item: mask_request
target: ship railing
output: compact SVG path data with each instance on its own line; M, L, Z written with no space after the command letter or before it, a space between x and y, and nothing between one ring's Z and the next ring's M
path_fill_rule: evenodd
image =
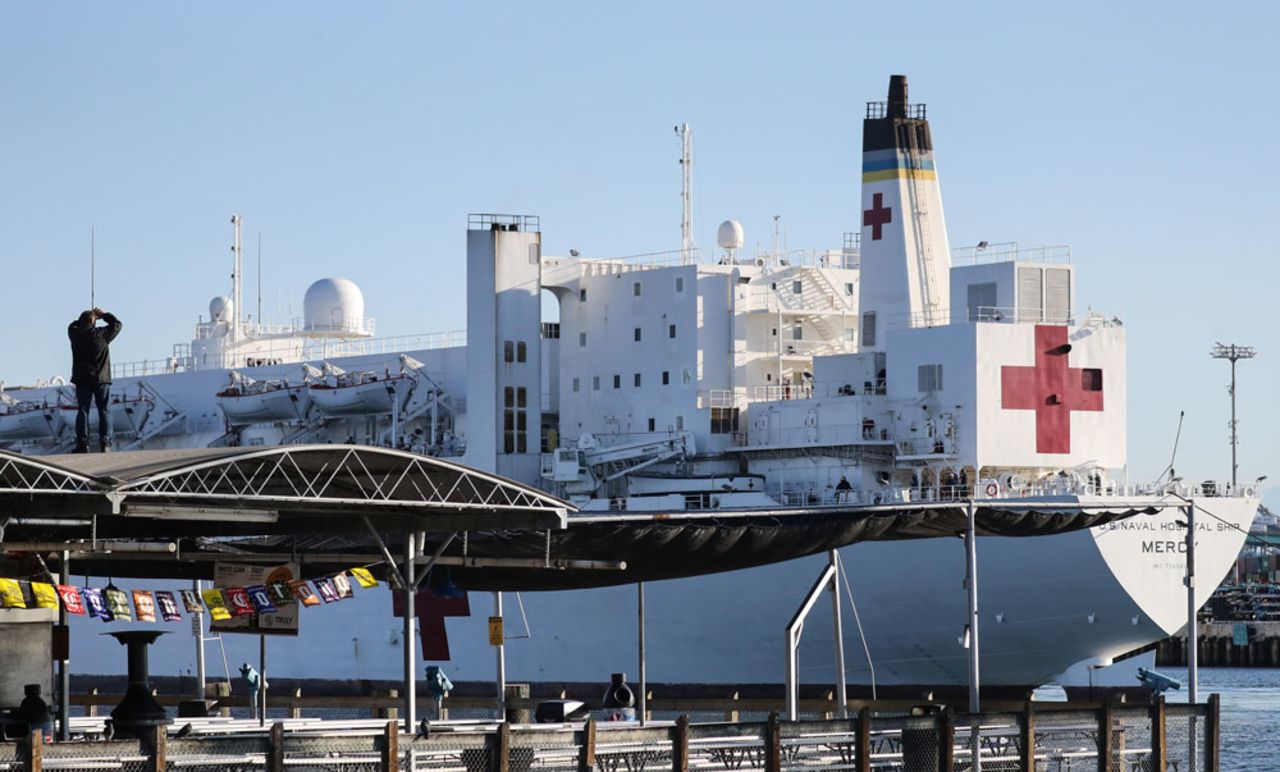
M968 321L986 323L1029 323L1067 325L1073 325L1077 322L1071 312L1052 313L1045 309L1031 308L1019 308L1011 306L976 306L968 308Z
M796 267L842 269L856 269L860 263L856 249L827 250L799 249L777 251L757 249L748 254L745 250L738 250L731 254L725 250L696 248L685 251L680 249L606 257L547 257L544 261L557 264L569 260L603 266L607 272L659 268L686 265L754 266L776 268Z
M993 243L981 242L977 245L953 248L951 254L953 265L978 265L1008 262L1029 262L1063 264L1070 264L1072 257L1070 244L1025 244L1015 241L1009 242Z
M197 362L190 355L117 363L113 364L112 372L114 377L138 377L195 370L221 369L284 364L307 360L320 360L344 356L381 355L466 346L466 330L455 330L443 332L351 340L315 339L295 339L275 341L240 352L205 355Z
M761 384L750 387L750 402L771 402L804 399L849 397L856 396L883 396L886 392L886 382L884 378L874 378L859 383L847 382L824 382L810 381L800 384Z
M813 447L830 447L864 445L891 445L895 442L888 428L869 418L854 423L826 424L820 423L809 426L775 427L760 426L737 432L732 436L738 449L759 449ZM767 416L761 416L759 420L767 423Z

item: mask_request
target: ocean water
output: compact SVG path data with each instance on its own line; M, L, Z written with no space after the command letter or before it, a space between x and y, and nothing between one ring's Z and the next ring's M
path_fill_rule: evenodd
M1204 701L1212 693L1219 693L1221 702L1221 763L1223 769L1233 771L1280 770L1280 669L1205 668L1200 670L1199 697ZM1168 702L1186 702L1186 669L1162 668L1160 672L1184 682L1182 690L1166 693Z

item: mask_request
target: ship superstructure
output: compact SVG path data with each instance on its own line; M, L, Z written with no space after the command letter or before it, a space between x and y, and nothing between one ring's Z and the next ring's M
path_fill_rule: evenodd
M697 249L687 237L677 251L619 258L544 255L539 218L523 215L472 215L467 229L467 333L391 340L374 338L358 287L343 279L323 279L308 291L303 320L273 329L247 322L238 297L216 297L190 345L163 361L121 365L115 392L136 398L123 447L167 447L336 441L385 445L444 455L550 490L591 512L905 506L922 500L995 498L1085 508L1117 500L1147 502L1157 513L1086 531L1045 537L980 539L982 609L993 615L983 631L983 681L988 684L1037 685L1075 668L1093 667L1175 631L1186 615L1176 510L1162 508L1173 494L1198 502L1213 518L1198 547L1201 603L1234 560L1258 504L1251 490L1136 484L1126 478L1125 327L1113 316L1078 312L1069 247L984 243L956 251L949 247L926 107L909 103L905 77L892 77L887 101L869 104L864 125L859 230L828 251L746 250L743 225L729 219L720 227L717 249ZM844 550L849 583L858 596L867 660L850 678L902 684L963 683L964 555L955 539L857 544ZM673 681L780 682L783 627L814 576L814 560L658 584L648 592L661 611L652 623L651 677ZM537 635L508 647L509 674L524 680L589 681L630 662L630 634L613 623L628 589L538 593L523 600ZM55 452L67 446L65 386L9 391L0 407L0 443L27 452ZM334 608L336 646L358 631L355 657L366 677L396 666L376 653L387 605L361 601L362 608ZM455 646L451 677L483 680L492 664L488 652ZM439 634L481 637L482 616L432 620ZM313 661L298 656L289 675L317 675ZM806 628L811 639L830 634L817 619ZM744 632L738 647L722 639L725 628ZM552 296L559 316L543 318L545 294ZM683 656L690 651L715 652L714 662ZM805 678L823 677L824 665L812 665ZM692 159L686 126L682 162Z

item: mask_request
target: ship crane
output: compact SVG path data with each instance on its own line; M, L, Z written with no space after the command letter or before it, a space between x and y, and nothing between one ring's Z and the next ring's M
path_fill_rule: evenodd
M577 448L560 449L548 455L543 468L543 476L563 485L566 495L584 495L593 493L607 483L660 463L693 455L695 451L694 436L686 430L658 434L647 434L634 441L603 446L595 435L585 434L580 437Z

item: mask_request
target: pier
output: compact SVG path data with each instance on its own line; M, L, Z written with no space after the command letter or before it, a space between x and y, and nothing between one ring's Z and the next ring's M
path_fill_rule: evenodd
M1216 621L1201 623L1201 634L1199 644L1199 664L1203 667L1280 668L1280 621ZM1157 644L1156 666L1185 666L1187 662L1187 639L1185 629Z
M761 769L771 772L793 769L895 770L925 772L980 769L1034 772L1038 769L1116 772L1138 769L1219 770L1219 705L1216 695L1199 705L1167 704L1161 699L1145 706L1116 703L1024 703L1020 708L969 715L944 706L864 705L847 719L780 721L776 712L763 721L735 723L692 723L687 716L650 724L588 720L580 724L517 724L476 721L427 724L414 733L403 733L397 721L324 721L292 718L261 728L256 720L192 718L181 730L159 725L141 739L103 740L101 719L80 717L72 741L45 745L38 731L20 741L0 744L0 769L25 771L106 769L138 771L197 768L205 772L228 770L463 770L467 772L510 772L514 770L638 770Z

